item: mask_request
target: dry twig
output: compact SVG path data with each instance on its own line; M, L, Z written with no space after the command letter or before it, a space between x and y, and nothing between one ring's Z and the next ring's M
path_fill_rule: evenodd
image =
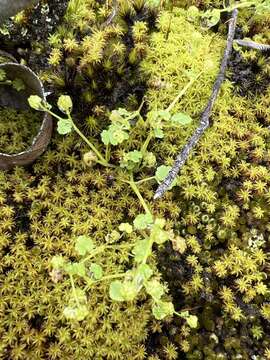
M221 64L219 73L213 86L213 90L207 105L204 110L201 116L199 125L181 152L177 157L173 166L169 173L163 182L159 186L154 195L154 199L160 198L168 189L178 174L182 166L183 166L191 151L198 142L201 137L205 131L209 126L209 118L211 114L212 109L225 76L225 73L231 53L232 49L233 41L235 33L238 10L234 9L232 13L232 17L230 20L226 46Z

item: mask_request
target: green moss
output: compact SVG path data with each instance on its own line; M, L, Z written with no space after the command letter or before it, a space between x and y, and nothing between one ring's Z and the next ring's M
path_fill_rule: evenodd
M18 153L27 149L31 145L34 138L37 134L39 130L42 120L41 114L33 111L32 110L20 111L14 109L0 108L0 146L1 152L10 154L14 153Z
M130 207L130 212L138 212L138 202L118 183L108 186L109 176L113 177L113 173L102 173L98 170L83 170L80 158L73 153L75 143L71 137L62 141L58 139L55 150L49 150L34 166L34 172L30 173L23 169L17 169L9 174L1 171L1 223L0 227L2 260L1 265L1 309L5 316L1 328L6 331L1 337L1 357L11 348L9 357L16 358L72 359L95 358L120 359L123 355L127 358L144 358L139 354L144 351L140 344L146 337L146 325L149 319L150 309L142 297L142 306L135 303L119 305L111 302L108 297L108 284L100 285L88 294L90 315L82 324L69 324L63 319L62 311L68 300L69 292L64 290L70 286L64 281L54 284L50 277L49 262L53 255L60 253L68 257L74 256L74 241L77 235L91 234L98 243L104 242L107 234L130 215L125 211ZM126 251L116 253L109 253L106 258L97 259L108 272L125 271L128 255ZM122 191L122 203L119 208L118 193ZM20 349L20 357L14 354Z
M171 289L181 288L182 294L181 305L188 308L194 308L194 314L203 314L200 323L202 331L198 330L199 341L193 342L194 334L180 336L183 350L189 359L206 358L216 358L214 345L208 345L212 332L219 338L220 358L235 358L240 355L247 360L252 353L262 358L270 339L267 333L265 320L268 316L269 286L268 287L267 256L269 249L268 221L269 207L268 193L269 179L269 116L268 105L270 94L269 90L260 85L260 78L265 71L263 67L258 71L256 83L258 90L250 87L242 97L238 95L239 88L235 87L229 80L225 81L212 115L212 126L208 129L186 164L182 168L179 179L180 186L174 190L173 201L178 204L181 217L175 225L185 238L187 248L181 246L180 257L168 250L165 254L166 259L170 258L172 262L184 269L177 279L174 272L170 275L171 262L164 260L167 276ZM161 14L158 25L160 31L152 36L149 55L141 67L150 77L147 99L150 108L165 108L188 81L187 69L195 73L204 71L197 84L190 89L175 107L175 111L185 111L195 119L193 126L180 132L167 132L165 142L152 144L159 162L171 163L195 128L202 110L207 102L218 67L223 41L218 38L210 40L209 33L202 35L200 30L188 23L182 10L175 9L172 18L169 12ZM260 350L250 349L245 337L241 335L241 328L248 329L255 318L262 331L261 339L255 339L252 333L249 334L252 347L264 343ZM225 290L232 298L232 302L229 306L222 299ZM221 339L225 335L234 339L233 346L226 343ZM257 63L262 62L260 54L253 54L253 61ZM238 288L248 277L247 289ZM219 266L228 269L222 274L216 272ZM159 201L160 206L165 207L166 199ZM175 296L176 304L179 299L179 289ZM200 248L194 247L194 241L199 242Z
M159 254L160 267L173 295L177 310L188 309L201 320L198 329L190 331L181 320L172 319L163 325L150 320L150 305L143 295L137 303L114 304L109 300L107 284L100 284L88 293L89 316L80 324L68 323L61 313L69 298L69 286L65 280L54 283L51 279L49 262L54 255L59 254L71 259L75 258L74 241L78 235L90 235L99 244L112 241L109 235L120 223L131 221L142 209L131 190L119 180L114 170L95 167L87 168L81 160L87 150L74 135L63 138L55 135L48 151L29 169L18 168L8 172L0 172L0 218L1 286L0 290L1 332L0 357L14 359L129 359L186 357L190 359L234 359L240 356L247 360L252 354L262 358L269 350L269 286L267 282L269 262L267 255L269 250L269 161L270 119L269 108L270 90L255 93L252 99L238 96L231 82L226 79L212 115L212 124L179 175L180 185L156 203L152 203L153 189L152 183L143 183L140 189L156 216L164 216L180 235L174 249L164 249L165 255ZM165 109L189 81L190 77L202 72L201 76L176 105L174 111L187 112L194 120L193 125L180 131L168 130L163 141L150 142L149 147L157 156L158 165L171 163L198 123L200 114L208 99L218 68L225 41L189 23L183 10L175 9L172 14L164 12L160 15L157 31L151 36L148 54L141 67L141 78L149 78L146 99L149 110ZM100 99L94 113L86 117L85 126L98 144L100 131L107 126L106 101ZM130 265L128 251L122 250L96 259L109 272L125 271ZM145 129L142 125L121 148L112 152L112 161L117 162L125 151L134 150L145 138ZM153 355L146 355L145 341L149 332L162 332L162 325L165 331ZM62 68L55 66L56 78L51 71L48 77L54 87L63 79ZM136 23L134 40L145 37L145 25ZM97 83L91 80L84 89L89 90L89 98L93 99ZM113 68L107 56L104 64L113 74L119 63L113 63ZM86 66L90 79L98 67L89 62ZM84 18L80 24L80 54L82 54ZM242 280L247 280L249 296L239 288ZM68 66L81 57L75 51L69 59ZM60 63L63 64L62 52L66 28L60 42ZM136 11L125 8L123 0L120 15ZM151 176L154 170L148 169L141 176ZM107 17L101 12L102 21ZM101 31L88 36L100 35Z

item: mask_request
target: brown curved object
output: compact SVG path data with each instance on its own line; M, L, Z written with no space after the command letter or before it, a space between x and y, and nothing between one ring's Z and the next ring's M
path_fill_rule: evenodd
M26 110L29 109L28 98L31 95L37 95L45 100L45 95L42 83L32 70L25 66L15 63L8 63L0 64L0 69L2 69L6 72L8 79L12 80L16 78L20 78L24 82L25 90L19 92L12 88L11 86L5 85L0 86L0 106L5 107L10 107L16 109ZM25 151L15 154L10 154L0 153L0 169L10 169L18 165L26 165L31 163L43 153L49 143L52 133L53 124L51 116L41 111L40 114L43 119L39 132L33 140L32 145Z
M2 50L0 50L0 56L4 57L4 58L8 60L6 61L9 61L17 63L17 61L15 57L7 52Z

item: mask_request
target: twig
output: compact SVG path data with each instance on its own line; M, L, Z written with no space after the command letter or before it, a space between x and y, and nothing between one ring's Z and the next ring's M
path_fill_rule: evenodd
M270 51L270 45L262 44L253 41L239 40L234 40L234 44L235 43L240 46L247 47L251 49L258 50L263 52Z
M177 157L173 166L169 173L163 182L159 186L154 195L154 199L160 198L168 189L178 174L179 171L184 164L194 146L195 146L203 134L205 130L209 127L209 118L214 104L223 81L225 76L225 72L227 67L229 58L232 50L232 46L235 32L238 10L234 9L232 13L232 17L230 20L226 46L221 64L219 73L213 86L212 93L207 105L202 113L199 125L181 152Z
M112 11L110 15L106 21L102 24L103 29L104 28L110 25L117 14L118 8L117 0L113 0L113 4Z

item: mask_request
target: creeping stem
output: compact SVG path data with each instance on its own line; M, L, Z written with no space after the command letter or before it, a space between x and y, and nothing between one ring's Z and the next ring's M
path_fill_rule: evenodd
M97 156L101 165L108 167L112 167L101 154L97 149L84 135L79 129L74 122L70 114L68 112L68 118L72 123L72 125L75 131L87 144L91 149Z
M137 196L140 202L144 209L147 214L151 214L151 212L148 206L142 196L135 182L134 181L133 176L132 174L129 183L132 189Z
M108 162L97 149L84 135L79 129L74 122L69 112L67 114L69 120L72 124L72 126L75 131L85 142L97 156L99 160L97 160L97 162L106 167L114 167L114 166L108 163ZM63 120L63 118L62 118L53 112L47 107L43 105L41 105L41 107L44 111L48 113L54 117L59 120Z
M72 288L73 295L76 302L77 307L78 307L79 309L80 305L76 292L74 281L73 277L70 273L69 277L70 275L70 280Z
M112 249L127 248L132 248L133 246L133 244L120 244L118 245L103 245L99 246L96 250L91 252L91 254L82 260L81 259L81 263L85 263L86 262L95 256L104 251L108 249Z
M200 72L200 73L190 80L188 84L184 87L174 99L171 104L167 107L166 111L170 112L180 99L187 91L200 76L202 75L203 71Z

